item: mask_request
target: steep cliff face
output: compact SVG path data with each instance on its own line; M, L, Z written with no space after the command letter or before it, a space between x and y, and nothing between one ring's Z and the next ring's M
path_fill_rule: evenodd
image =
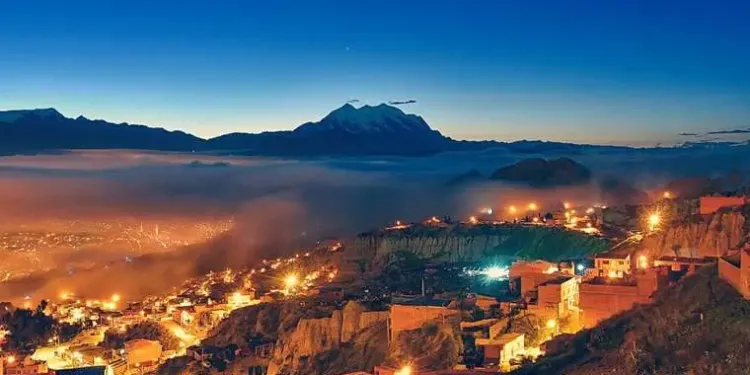
M610 244L605 239L559 228L553 228L538 226L510 225L476 225L472 226L452 225L441 227L417 226L399 230L373 232L360 235L351 244L347 244L348 250L361 258L371 260L398 251L410 251L424 258L455 262L469 262L494 258L504 258L508 259L523 258L543 259L553 261L576 258L606 250Z
M690 222L675 225L670 228L656 234L645 237L642 246L650 254L657 256L703 257L705 256L716 257L724 255L729 251L738 249L748 242L750 223L749 218L750 208L746 207L738 210L722 210L709 217Z
M389 350L389 354L385 364L391 367L398 368L408 363L422 370L441 370L453 368L458 362L463 349L463 344L457 327L448 324L428 323L417 329L402 331L394 340Z
M316 361L320 355L340 350L344 344L351 343L360 332L366 331L370 328L384 322L388 319L388 312L365 312L362 306L355 302L350 302L341 310L333 311L330 317L311 319L302 319L297 323L296 328L289 333L279 337L268 370L268 375L315 373ZM358 367L356 363L349 363L354 367ZM381 331L386 332L384 325Z

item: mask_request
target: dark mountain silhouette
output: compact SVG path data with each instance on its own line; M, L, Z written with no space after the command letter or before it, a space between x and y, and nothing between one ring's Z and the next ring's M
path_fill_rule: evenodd
M19 110L0 112L0 149L3 153L59 149L113 149L120 148L175 151L218 150L239 154L307 156L329 155L428 155L444 151L484 149L499 146L497 142L478 142L456 141L442 135L433 129L419 116L403 113L400 109L386 105L356 107L346 104L317 122L306 123L291 131L266 132L257 134L241 133L231 133L207 140L179 131L172 131L140 125L116 124L100 120L90 120L82 116L75 119L67 118L54 109Z
M170 131L160 128L152 128L141 125L115 124L100 120L90 120L82 116L75 119L67 118L54 109L19 110L0 112L0 150L21 152L48 149L108 149L125 148L163 150L193 150L201 148L204 143L202 139L180 131Z
M357 108L347 103L316 122L308 122L290 131L265 132L256 134L244 133L231 133L206 140L184 132L124 123L116 124L101 120L91 120L81 116L75 119L67 118L53 108L26 110L0 111L0 154L71 149L114 149L119 148L173 151L219 151L231 154L281 156L320 156L347 155L354 156L377 155L428 155L449 151L473 151L494 148L501 148L511 153L526 154L574 154L590 152L606 153L631 150L627 147L586 145L539 141L521 141L509 143L490 141L458 141L442 135L439 131L432 129L421 116L405 113L398 108L384 104Z
M591 173L589 169L569 158L562 158L547 160L540 158L531 158L522 160L515 164L498 169L492 175L489 179L510 182L522 183L534 186L552 186L575 185L586 183L591 180Z
M407 155L423 155L452 150L488 148L498 143L467 143L455 141L430 128L428 124L419 116L404 113L400 109L383 104L376 106L364 106L359 109L347 104L330 113L318 122L309 122L301 125L292 131L272 132L258 134L236 133L221 136L208 140L208 146L212 149L222 149L245 150L251 154L312 155L329 155L333 154L352 155L371 155L384 154Z

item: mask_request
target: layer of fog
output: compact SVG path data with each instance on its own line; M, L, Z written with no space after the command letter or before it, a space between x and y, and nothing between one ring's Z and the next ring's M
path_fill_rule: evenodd
M112 220L123 216L161 220L204 220L208 218L232 218L236 226L230 233L206 244L177 249L173 252L149 255L125 263L123 255L102 249L88 249L56 255L55 261L62 265L56 270L27 280L0 285L0 300L29 295L35 298L52 297L62 288L88 295L106 295L114 291L133 296L165 291L186 278L209 270L258 262L262 257L280 254L322 238L343 238L384 225L397 219L415 221L433 215L463 218L486 206L500 207L534 201L544 208L554 207L564 200L584 201L589 204L601 200L596 185L559 189L534 189L494 184L447 188L444 182L473 168L487 174L500 167L530 156L497 151L446 154L422 158L354 158L289 160L125 151L98 151L32 156L0 157L0 218L6 231L17 225L43 222L45 218ZM615 175L641 188L653 188L674 177L720 174L743 169L749 151L739 149L726 151L652 151L566 155L591 168L597 176ZM70 260L84 256L97 266L71 271L64 267Z

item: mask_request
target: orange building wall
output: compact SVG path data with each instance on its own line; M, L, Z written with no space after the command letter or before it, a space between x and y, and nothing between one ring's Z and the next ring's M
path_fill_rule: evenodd
M750 299L750 249L741 250L740 257L740 266L736 267L731 263L721 258L719 260L719 276L735 288L745 299Z
M700 214L712 214L722 208L727 207L731 207L740 206L748 203L748 199L745 197L712 197L701 197L699 201L700 203L700 208L699 210Z
M639 288L635 286L607 285L602 285L584 283L580 285L580 297L579 301L583 316L583 326L587 328L593 327L601 321L610 317L620 312L630 309L637 303L648 303L650 300L648 296L643 294L643 291L639 292Z
M446 319L450 317L458 315L459 311L455 310L451 310L444 307L422 306L392 305L390 312L390 336L391 340L395 339L401 331L415 329L420 327L427 322Z
M559 274L533 273L525 273L520 276L521 282L521 295L523 296L526 292L531 291L537 288L541 284L547 281L553 280L559 277Z
M730 284L740 292L742 288L741 275L741 268L735 266L729 262L719 257L718 266L719 272L719 276Z

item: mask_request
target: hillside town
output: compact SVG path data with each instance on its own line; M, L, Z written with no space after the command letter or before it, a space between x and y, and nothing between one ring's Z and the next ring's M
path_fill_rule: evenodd
M381 283L366 279L362 262L347 247L346 241L320 241L317 246L284 258L264 259L252 267L221 270L188 281L168 295L152 296L136 301L125 301L116 291L107 299L92 299L76 295L74 291L61 291L58 299L40 301L33 314L37 301L29 301L22 307L4 306L6 318L27 310L30 317L47 316L55 320L48 330L39 334L43 342L9 345L20 325L0 327L0 341L8 350L1 352L0 375L71 374L144 374L161 372L178 362L194 364L205 371L257 375L288 373L287 363L274 363L276 356L289 350L289 337L271 340L262 335L248 336L243 343L220 346L209 344L228 321L257 306L292 305L294 310L317 309L333 315L298 319L296 329L340 318L339 326L354 325L357 331L338 334L334 338L340 345L357 340L356 332L365 332L385 323L388 347L403 345L403 337L431 326L452 328L461 345L459 356L450 368L436 368L429 358L388 359L355 374L399 375L414 374L481 374L509 372L542 358L555 338L590 328L637 305L652 303L658 292L703 268L718 265L719 275L746 298L750 298L750 247L719 257L657 255L642 242L667 227L671 194L667 192L642 216L639 231L608 227L604 220L606 206L577 207L565 201L557 211L545 212L533 202L522 208L511 204L499 215L496 209L486 208L462 222L433 216L420 223L395 222L382 230L386 233L424 228L517 226L546 227L607 239L611 245L606 250L575 259L515 259L507 263L421 261L411 265L399 264L401 276L415 275L420 285L416 288L399 287L390 278ZM750 204L747 197L704 196L699 199L694 214L705 217ZM308 357L293 352L293 366L304 367Z

